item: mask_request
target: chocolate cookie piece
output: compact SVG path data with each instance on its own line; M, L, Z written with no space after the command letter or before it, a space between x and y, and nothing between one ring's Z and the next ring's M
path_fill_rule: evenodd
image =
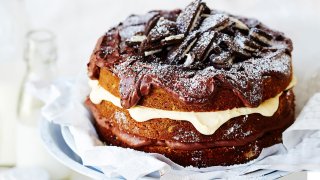
M146 23L145 28L145 35L148 35L152 28L154 28L154 27L157 23L161 16L162 15L158 14L154 16Z
M159 41L165 38L170 36L178 34L177 33L177 27L175 22L165 19L163 17L159 19L154 27L154 28L151 29L147 37L147 41L150 42L154 42Z
M228 69L232 66L234 58L234 55L232 53L228 52L222 52L221 54L215 55L217 54L212 54L210 57L210 61L213 66L218 69Z
M202 13L209 13L210 11L206 5L205 3L204 3L200 0L195 0L190 4L181 12L176 21L179 29L180 33L184 34L188 34L190 32L194 30L194 28L198 26L200 22Z
M149 54L149 52L157 52L161 50L164 46L166 46L181 42L183 40L184 36L183 34L178 34L178 31L176 23L174 22L161 17L157 22L155 26L151 29L146 38L141 45L141 50L146 53Z
M222 50L227 51L233 51L235 45L234 40L232 37L226 34L220 33L218 33L217 38L217 42L216 42Z
M251 28L250 31L249 35L252 39L261 44L264 46L270 46L271 41L273 37L267 32L263 30L256 28Z
M140 45L143 41L147 39L148 38L144 35L136 34L138 35L135 35L125 41L128 46L135 46Z
M178 35L173 35L166 37L165 38L161 40L161 45L166 46L179 43L183 41L184 37L184 34L176 34Z
M224 14L213 14L204 19L200 26L200 31L204 32L210 30L214 30L219 31L227 27L228 26L230 21L228 16Z
M251 52L254 52L260 49L261 47L257 44L248 38L244 36L240 33L237 33L234 39L235 44L241 49Z
M197 41L197 40L199 37L200 33L199 31L195 31L186 37L182 43L177 47L175 47L172 51L168 53L168 60L169 64L180 64L182 60L183 59L184 59L186 54L189 52L192 47Z
M206 59L213 48L214 46L214 39L216 35L216 32L212 31L208 31L200 35L200 36L195 45L188 53L193 54L194 54L194 58L198 61L203 61Z
M244 23L238 19L234 17L230 16L229 19L231 22L234 22L234 26L238 29L248 31L249 29L249 27Z

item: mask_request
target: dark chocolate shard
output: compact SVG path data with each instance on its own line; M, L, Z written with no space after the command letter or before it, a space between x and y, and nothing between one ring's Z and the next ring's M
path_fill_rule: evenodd
M200 33L199 31L194 31L186 37L182 43L177 47L173 48L168 54L168 58L169 64L180 64L181 62L185 57L185 56L190 50L196 42Z
M224 29L229 26L229 23L230 21L228 16L224 14L213 14L204 19L199 29L203 32L205 31L212 30L220 31Z
M233 50L235 45L234 42L233 38L230 36L226 34L220 33L218 33L217 36L217 43L219 47L220 48L225 51L231 51Z
M208 31L201 34L193 48L190 51L190 53L194 54L194 56L195 60L199 61L203 61L207 58L209 54L212 50L214 46L213 44L216 34L214 31Z
M252 53L248 51L245 51L247 50L241 48L237 46L236 45L233 51L233 52L236 56L239 63L240 62L251 57L252 55Z
M201 14L208 11L210 12L211 11L207 9L209 8L200 0L195 0L186 7L179 15L176 20L180 33L185 34L187 34L192 31L199 25L201 18Z
M222 50L216 42L214 42L211 47L212 49L211 53L218 54L222 53Z
M249 35L252 39L256 41L260 44L264 46L270 46L272 38L273 38L272 35L271 35L267 32L263 30L256 28L251 28L249 34Z
M170 45L177 43L179 43L183 40L184 36L183 34L177 34L177 27L175 22L165 19L162 16L157 22L155 26L151 29L148 35L146 40L144 40L140 47L141 51L149 51L153 52L155 50L159 51L158 50L165 46Z
M175 22L167 20L161 17L158 21L154 28L151 29L150 32L147 37L147 41L152 42L159 41L167 37L178 34L177 33L177 27Z
M160 42L154 42L156 43L149 42L146 38L140 45L140 49L139 49L141 53L144 53L146 51L152 51L157 50L162 48L162 46Z
M221 33L218 33L217 37L217 41L216 43L218 46L213 49L215 53L215 54L219 54L223 52L223 51L227 51L231 53L236 55L236 57L240 56L240 59L245 59L251 57L251 52L244 49L237 43L235 42L235 38L234 38L229 35Z
M261 48L262 47L250 39L246 37L240 33L237 33L234 39L234 41L236 45L239 49L241 49L251 52L255 52Z
M154 28L154 27L157 23L161 16L158 14L154 16L146 23L145 30L145 35L148 35L152 28Z
M210 57L210 61L213 66L218 69L227 69L231 68L232 64L233 64L234 56L232 53L228 52L224 52L218 55L214 54L213 53Z

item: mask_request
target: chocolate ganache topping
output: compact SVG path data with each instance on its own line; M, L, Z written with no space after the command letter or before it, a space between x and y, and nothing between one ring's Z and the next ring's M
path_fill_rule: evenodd
M120 78L120 93L121 105L125 108L129 108L137 104L142 97L148 95L153 87L160 87L186 103L205 103L211 100L220 87L228 88L241 99L244 105L250 107L256 107L263 101L264 81L273 78L291 80L291 62L292 42L281 33L270 29L255 19L250 19L232 15L224 12L209 9L202 0L195 0L183 10L163 11L152 11L144 15L132 15L123 22L108 31L99 41L92 57L88 65L89 75L91 79L99 79L99 68L107 68Z

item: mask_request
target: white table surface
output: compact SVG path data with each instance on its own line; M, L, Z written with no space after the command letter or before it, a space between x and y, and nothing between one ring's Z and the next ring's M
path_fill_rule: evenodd
M62 0L48 1L50 0L1 0L0 3L0 162L5 161L10 162L14 157L13 153L14 143L10 143L7 137L14 137L15 108L16 107L17 95L24 69L23 59L24 35L29 30L43 28L48 29L55 33L57 37L58 51L58 65L60 75L67 76L75 76L80 70L85 68L89 57L98 37L104 33L107 29L116 24L132 13L144 13L149 10L161 8L170 9L183 7L191 1L187 0L70 0L66 1ZM300 82L302 82L316 71L320 71L320 1L316 0L237 0L207 0L209 6L236 14L257 18L272 28L282 31L288 36L292 38L294 46L293 57L294 71ZM303 82L296 86L297 104L297 113L301 108L308 98L303 95L306 89ZM4 149L2 143L6 141L10 144Z

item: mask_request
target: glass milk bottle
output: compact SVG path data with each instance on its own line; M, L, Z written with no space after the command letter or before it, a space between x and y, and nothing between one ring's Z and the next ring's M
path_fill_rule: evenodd
M27 65L27 69L21 89L19 99L17 111L18 121L17 120L16 149L16 165L19 167L38 167L43 168L48 171L52 179L59 179L66 178L69 174L69 170L48 154L42 144L39 131L37 127L40 117L40 111L43 104L40 100L35 97L31 87L36 85L39 88L48 86L56 75L56 63L57 53L54 36L51 32L43 30L32 31L27 34L27 43L25 51L25 58Z

